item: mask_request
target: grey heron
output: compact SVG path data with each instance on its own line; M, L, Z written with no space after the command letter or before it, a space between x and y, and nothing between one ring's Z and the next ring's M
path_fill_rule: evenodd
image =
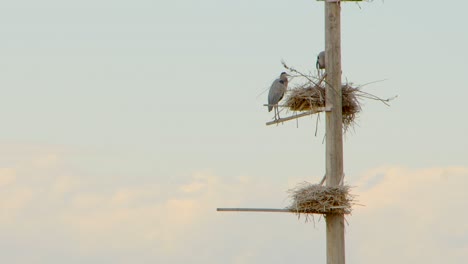
M319 53L317 57L316 66L317 70L321 69L325 69L326 67L325 55L325 51L323 51Z
M288 86L288 78L286 77L290 76L285 72L280 73L280 77L273 82L270 88L268 96L268 110L270 113L273 108L275 112L275 116L274 119L276 120L280 118L279 116L278 105L279 101L283 98Z

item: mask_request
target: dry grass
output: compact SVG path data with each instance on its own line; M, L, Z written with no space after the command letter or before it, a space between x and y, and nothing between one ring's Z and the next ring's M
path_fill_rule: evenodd
M291 111L317 111L321 107L325 107L325 90L326 85L324 81L325 76L315 76L311 73L305 74L289 66L283 61L282 63L284 68L301 80L306 80L306 84L298 86L288 91L284 106ZM355 87L348 83L342 85L342 114L343 130L345 131L355 123L357 117L361 110L361 99L369 99L379 101L389 106L389 102L397 97L397 96L385 99L379 97L363 91L361 89L364 85Z
M360 101L358 100L358 96L359 88L353 87L348 84L342 85L342 119L343 125L345 130L353 124L355 120L357 115L361 110Z
M319 108L325 106L325 102L326 90L324 86L325 85L309 84L304 86L292 89L289 93L285 103L285 107L292 111L308 111L312 110L315 111ZM353 125L358 113L362 110L357 95L359 91L359 88L355 88L348 84L342 85L342 118L344 130Z
M329 187L316 184L312 184L307 182L303 182L296 187L288 191L292 200L292 202L288 209L295 211L298 216L312 214L351 214L354 197L349 192L350 186L342 186L344 185Z
M320 86L315 85L313 86L308 86L291 89L288 96L286 99L285 106L289 108L289 110L294 111L306 111L315 110L320 107L325 107L325 88Z

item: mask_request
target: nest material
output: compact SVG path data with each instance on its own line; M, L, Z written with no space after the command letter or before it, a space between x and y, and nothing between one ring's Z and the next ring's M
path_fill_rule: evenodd
M318 108L325 107L325 101L326 91L325 87L318 85L308 85L297 88L291 90L285 104L291 111L317 111ZM342 120L345 130L354 123L357 114L362 110L358 98L359 88L355 88L348 84L342 85Z
M352 210L352 205L355 197L348 193L351 186L324 186L317 184L313 184L305 182L293 189L289 190L290 196L293 200L288 209L295 211L298 216L302 214L350 214Z
M320 107L325 107L325 88L320 86L314 85L316 86L308 86L299 88L295 88L291 90L285 104L286 108L287 107L292 111L306 111L315 110Z

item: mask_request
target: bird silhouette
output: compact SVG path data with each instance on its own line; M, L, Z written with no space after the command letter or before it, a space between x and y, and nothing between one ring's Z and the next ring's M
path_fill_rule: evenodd
M288 78L286 77L290 76L285 72L280 73L280 77L273 82L270 88L268 96L268 110L270 113L273 108L275 112L274 120L278 120L280 118L279 115L278 105L279 101L283 98L288 86Z

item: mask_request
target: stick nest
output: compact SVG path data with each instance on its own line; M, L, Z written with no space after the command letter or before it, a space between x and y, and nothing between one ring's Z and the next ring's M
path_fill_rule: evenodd
M291 205L287 208L295 212L299 217L302 213L306 215L311 214L351 214L353 202L355 197L349 193L350 186L324 186L317 184L312 184L307 182L303 182L296 187L288 191L292 200Z
M326 90L324 85L310 84L290 90L289 94L284 105L292 111L317 111L318 108L325 107ZM359 93L359 88L352 87L350 84L342 85L342 118L343 126L345 130L353 124L357 115L361 110L361 106L357 96Z
M283 106L294 112L301 111L307 111L320 112L318 108L325 107L326 89L326 83L324 81L326 75L313 76L312 74L305 74L289 66L283 61L282 64L294 77L298 77L303 80L306 80L305 84L301 85L289 90ZM389 106L389 102L398 97L396 96L384 99L361 90L362 86L355 87L350 83L342 84L342 116L343 130L346 131L349 127L353 126L357 117L361 110L361 99L369 99L379 101ZM335 91L332 88L331 91Z

